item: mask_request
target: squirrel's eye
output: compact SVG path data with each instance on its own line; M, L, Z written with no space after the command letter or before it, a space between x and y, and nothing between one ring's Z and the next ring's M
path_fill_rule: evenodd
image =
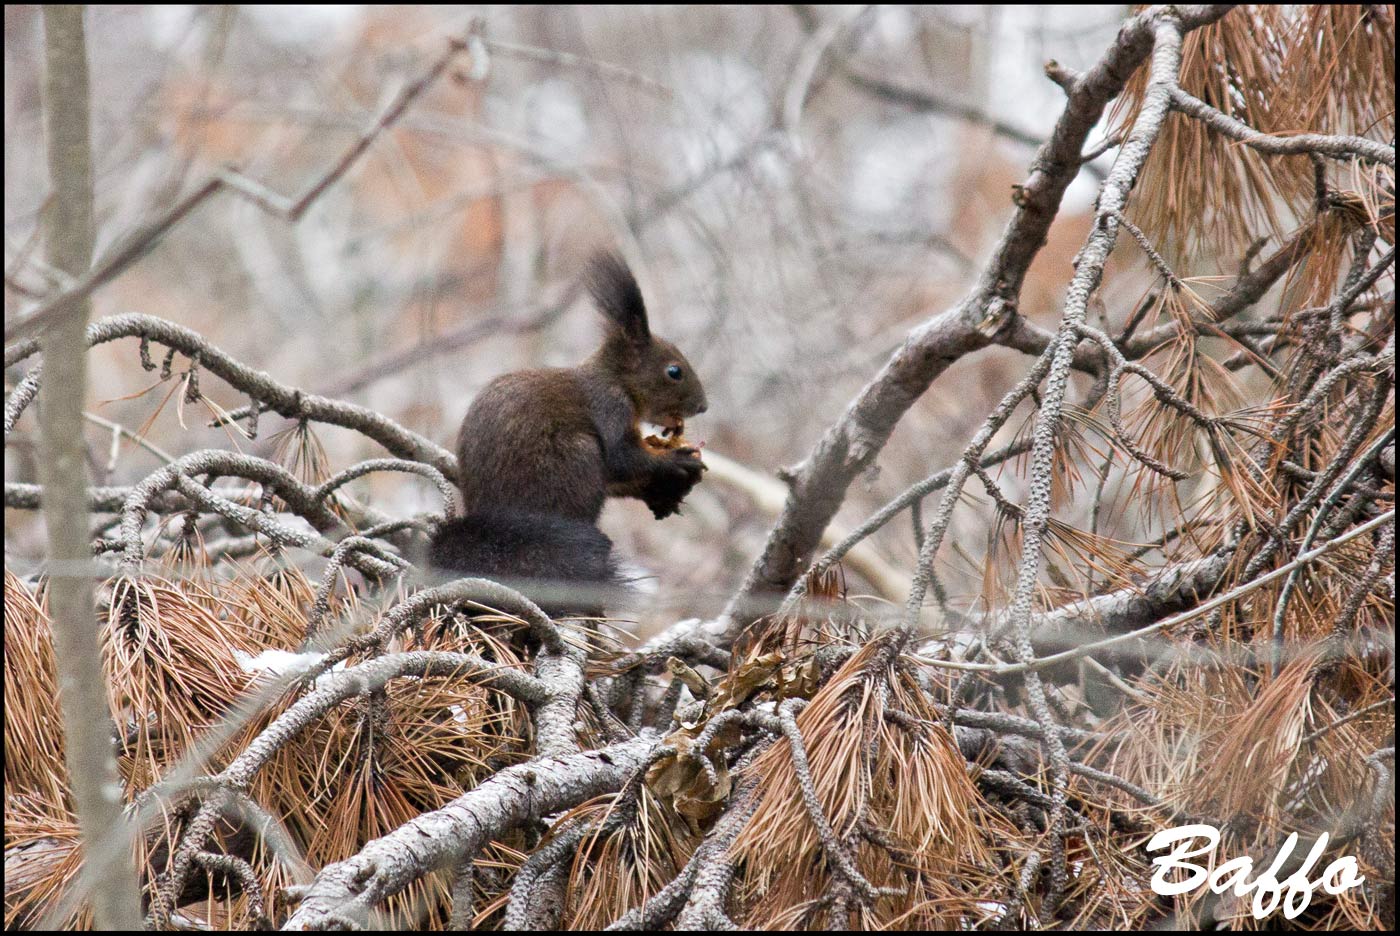
M682 368L677 364L671 364L666 369L666 374L670 379L678 381L682 378L683 374Z

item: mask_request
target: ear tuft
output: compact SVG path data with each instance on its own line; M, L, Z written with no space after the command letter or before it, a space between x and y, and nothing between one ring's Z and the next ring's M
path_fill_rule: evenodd
M599 310L630 339L637 342L650 342L650 334L645 305L639 286L624 259L614 252L601 252L594 256L589 265L586 278L587 287Z

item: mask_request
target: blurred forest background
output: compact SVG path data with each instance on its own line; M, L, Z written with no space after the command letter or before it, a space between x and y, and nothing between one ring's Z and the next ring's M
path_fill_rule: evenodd
M436 82L294 226L237 197L213 198L95 299L91 318L136 311L174 320L285 384L367 405L449 448L471 397L495 375L518 367L574 364L594 348L599 324L576 280L591 250L620 243L639 268L657 330L683 348L699 370L712 404L687 434L767 477L800 460L912 326L964 295L1009 211L1013 185L1055 120L1063 94L1040 70L1051 53L1069 67L1086 67L1114 35L1127 7L735 8L93 6L89 13L98 252L225 163L279 192L296 193L319 176L472 17L483 16L494 44L484 79ZM757 553L777 510L712 472L679 516L657 524L640 502L611 502L602 522L621 550L657 575L657 605L636 612L659 621L717 612ZM290 421L267 416L255 441L207 425L209 409L182 413L178 394L123 362L130 349L117 342L91 352L89 430L95 484L131 484L160 464L160 456L124 437L112 448L113 422L173 456L212 445L269 456ZM874 470L853 486L835 527L846 528L951 458L1027 363L1019 353L994 347L960 362L907 413ZM6 6L6 268L32 253L46 190L41 124L42 29L36 7ZM1026 316L1052 327L1109 153L1076 180L1022 291ZM357 495L396 515L437 508L432 487L400 474L379 474L357 482ZM314 426L328 465L339 468L376 453L374 442L335 427ZM909 569L917 551L904 523L872 537L885 569ZM7 511L6 537L11 560L39 555L37 515ZM1114 260L1145 274L1111 276L1106 299L1133 304L1150 281L1140 256L1124 251ZM6 448L6 480L35 480L23 426ZM981 574L969 554L942 570L953 593L977 592ZM985 542L986 516L966 512L952 539ZM821 64L801 61L819 29L839 30ZM212 380L205 394L230 411L247 402ZM899 603L906 581L893 572L875 592ZM1192 272L1232 271L1238 256L1194 263ZM795 85L811 84L792 128ZM27 298L7 289L7 318Z

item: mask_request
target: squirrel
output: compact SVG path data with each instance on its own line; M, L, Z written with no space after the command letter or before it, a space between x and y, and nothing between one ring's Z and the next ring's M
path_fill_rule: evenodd
M652 334L642 293L628 265L614 253L595 255L585 274L588 290L606 322L603 342L595 353L576 367L522 370L496 377L475 398L462 422L456 443L463 516L444 523L430 541L429 564L457 574L608 585L623 584L609 538L596 525L607 497L635 497L645 502L658 520L673 514L705 471L699 451L681 438L685 418L707 411L707 399L699 377L677 346ZM660 425L668 439L643 438L641 421ZM544 610L562 613L562 607L551 600Z

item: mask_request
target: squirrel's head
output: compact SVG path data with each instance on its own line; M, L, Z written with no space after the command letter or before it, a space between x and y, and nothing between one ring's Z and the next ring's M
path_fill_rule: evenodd
M608 323L604 343L592 361L624 387L636 406L641 419L668 427L679 427L685 418L706 411L707 401L701 381L688 361L675 345L652 334L640 288L625 261L615 254L603 252L590 262L587 279L589 292Z

